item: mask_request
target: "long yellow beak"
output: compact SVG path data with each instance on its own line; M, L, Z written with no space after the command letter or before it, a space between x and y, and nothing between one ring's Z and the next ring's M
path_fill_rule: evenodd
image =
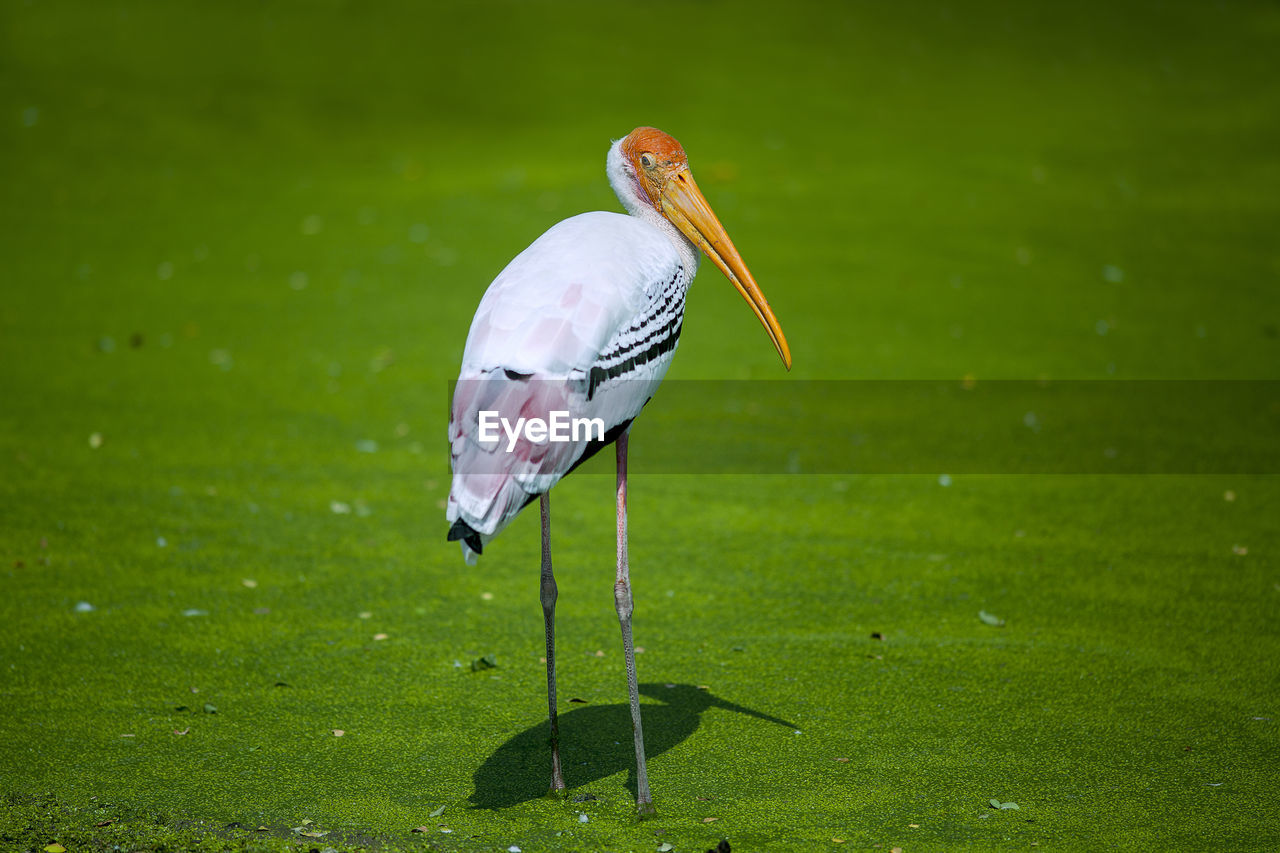
M787 369L791 368L791 355L785 336L767 301L726 232L697 186L689 170L683 169L669 176L663 187L659 197L661 212L721 270L751 307L769 335Z

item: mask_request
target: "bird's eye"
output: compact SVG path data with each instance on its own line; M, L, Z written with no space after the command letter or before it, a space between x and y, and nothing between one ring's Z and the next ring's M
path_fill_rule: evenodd
M650 153L646 152L640 155L640 162L643 167L647 169L652 168L655 162L654 158Z

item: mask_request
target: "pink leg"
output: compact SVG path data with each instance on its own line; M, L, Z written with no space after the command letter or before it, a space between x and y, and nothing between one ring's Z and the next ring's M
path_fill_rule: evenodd
M550 790L554 793L565 790L559 754L559 737L556 698L554 618L555 605L558 595L558 589L553 575L550 548L550 520L549 493L543 493L541 497L542 553L540 596L544 615L545 629L549 716L552 756L552 774Z
M648 785L631 625L633 605L629 576L627 549L627 499L626 495L628 430L623 432L617 441L617 572L615 586L615 603L620 622L623 641L631 712L637 761L637 805L641 816L655 814Z

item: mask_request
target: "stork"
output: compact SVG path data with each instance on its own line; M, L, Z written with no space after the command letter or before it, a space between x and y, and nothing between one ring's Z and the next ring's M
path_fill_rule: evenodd
M556 696L554 613L557 595L550 550L550 490L581 462L610 443L616 443L617 556L614 597L622 634L636 757L637 809L642 816L654 811L647 778L631 623L633 607L627 552L627 451L630 425L660 384L675 354L683 319L686 295L703 252L730 281L761 321L788 371L792 365L789 347L776 317L733 244L694 181L685 152L677 140L656 128L639 127L609 148L606 163L609 182L627 213L587 212L559 222L513 259L489 286L472 321L451 406L449 434L453 478L447 504L448 540L459 540L467 562L473 565L488 543L529 503L540 498L542 551L540 591L545 627L552 793L566 789L560 762ZM557 415L587 428L554 432Z

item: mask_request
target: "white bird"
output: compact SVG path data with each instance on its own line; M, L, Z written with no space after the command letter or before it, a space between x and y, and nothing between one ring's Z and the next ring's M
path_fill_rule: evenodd
M449 430L453 476L447 507L450 540L459 540L469 564L526 504L540 496L542 531L541 602L544 611L553 792L565 790L559 756L554 647L554 609L558 593L551 565L549 490L578 464L613 441L617 452L617 561L615 603L622 631L637 764L637 804L641 815L654 812L647 779L631 628L632 601L626 545L626 470L629 427L661 382L674 356L682 324L686 295L703 252L724 273L760 319L788 370L791 365L790 349L771 308L691 175L684 150L673 137L655 128L641 127L611 145L606 171L612 188L629 215L592 211L559 222L510 262L488 288L472 321L452 402Z

